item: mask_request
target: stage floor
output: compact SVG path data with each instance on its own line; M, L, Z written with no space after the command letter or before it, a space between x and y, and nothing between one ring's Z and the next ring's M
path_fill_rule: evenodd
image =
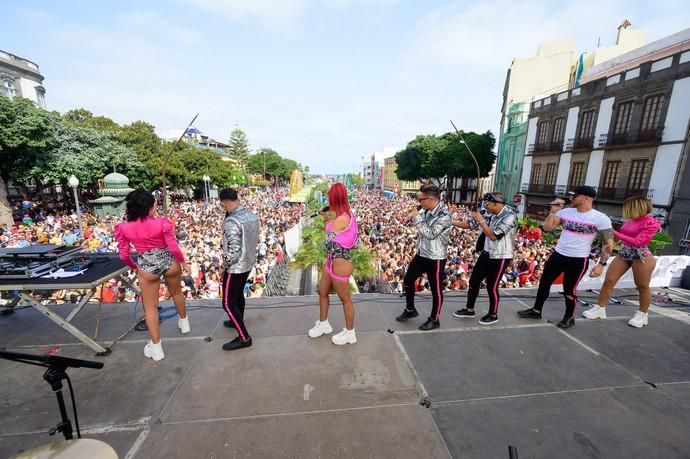
M690 458L690 292L675 289L669 293L678 301L653 307L648 328L634 329L625 323L635 310L635 290L616 290L624 304L610 306L608 321L577 320L576 326L564 332L554 326L563 314L563 298L553 293L545 308L544 321L519 320L514 311L532 305L534 290L503 290L498 324L482 327L476 322L489 305L485 292L479 299L477 319L455 319L451 312L465 305L465 293L447 293L439 331L421 332L415 329L430 313L430 297L417 297L420 317L402 325L394 320L405 303L398 295L356 295L358 344L336 348L327 337L311 340L305 334L319 314L317 297L264 298L247 300L246 320L254 343L251 348L233 352L222 351L221 345L236 335L221 325L225 315L217 301L203 300L190 303L191 335L179 336L175 317L162 323L165 359L157 364L142 357L147 332L131 332L106 358L97 356L31 307L0 318L0 349L37 354L59 344L59 355L104 361L103 370L71 369L83 436L104 440L114 447L120 458L482 458L508 458L508 445L517 447L520 458ZM39 368L0 360L0 458L54 439L45 432L59 421L56 401ZM141 312L130 304L88 305L78 317L78 327L101 343L113 340L130 327ZM332 295L331 323L337 331L344 326L340 302ZM594 301L594 294L583 292L581 298Z

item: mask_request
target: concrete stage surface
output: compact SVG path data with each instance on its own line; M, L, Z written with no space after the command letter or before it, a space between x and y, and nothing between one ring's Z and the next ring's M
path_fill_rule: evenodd
M563 297L552 293L541 321L519 319L514 312L532 305L535 290L503 290L498 324L483 327L476 322L489 306L485 291L479 298L476 319L455 319L451 313L465 305L466 293L447 293L439 330L422 333L415 328L430 314L430 296L420 295L417 300L420 317L402 324L395 321L405 302L397 295L355 295L357 344L338 348L326 337L311 340L305 335L319 315L317 297L260 298L247 301L246 321L254 343L251 348L227 353L220 346L236 334L221 324L226 317L218 301L202 300L189 303L192 334L181 336L174 317L161 324L166 359L157 363L142 357L147 332L134 331L113 347L112 355L100 358L31 307L0 317L0 350L39 354L58 344L58 355L103 361L103 370L70 369L83 436L107 441L122 458L508 458L508 445L516 446L520 458L690 458L690 292L678 289L665 290L675 302L652 306L648 327L636 330L626 324L636 309L635 290L616 290L623 304L610 306L608 321L589 321L579 318L584 307L578 305L576 326L564 332L554 326L564 311ZM0 459L54 439L46 432L59 421L57 404L40 368L0 359ZM141 313L141 306L128 304L88 305L75 322L80 329L106 345L127 330ZM340 302L332 295L331 323L338 332L344 325ZM581 292L581 299L595 301L594 293ZM54 310L66 316L69 309L57 305Z

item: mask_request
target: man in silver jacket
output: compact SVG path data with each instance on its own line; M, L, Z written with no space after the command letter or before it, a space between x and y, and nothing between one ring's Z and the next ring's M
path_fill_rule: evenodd
M426 273L432 295L432 311L428 319L417 328L426 331L440 327L440 313L443 302L443 289L442 282L444 278L450 231L452 227L452 222L447 207L440 200L440 189L434 185L423 185L417 195L421 211L414 211L410 216L419 232L416 253L408 268L403 281L406 298L406 309L395 319L401 323L419 315L414 305L415 291L415 281Z
M252 341L244 323L244 313L245 307L244 288L249 275L256 262L256 254L259 231L259 221L258 217L241 204L237 191L231 188L220 190L219 197L222 205L226 212L226 216L223 225L223 263L224 271L222 279L222 304L230 319L223 322L225 327L237 329L238 337L223 345L223 349L229 351L252 346Z
M453 225L461 228L481 231L476 247L479 257L473 269L469 282L468 298L466 307L457 311L453 315L458 318L475 318L474 306L479 293L481 284L485 279L490 304L488 313L479 320L479 324L488 325L498 322L499 288L500 281L507 268L511 266L514 251L513 247L517 224L516 214L511 207L506 205L504 194L498 192L484 194L483 200L487 213L486 217L480 212L476 212L473 216L473 220L466 221L460 220L454 220Z

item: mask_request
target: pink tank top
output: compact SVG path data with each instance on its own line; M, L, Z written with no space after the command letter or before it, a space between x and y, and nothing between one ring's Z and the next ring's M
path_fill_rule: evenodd
M356 219L353 213L350 211L350 221L347 227L343 230L335 234L331 241L346 249L350 249L354 247L357 241L358 233L358 227ZM326 224L325 230L327 234L333 232L332 228L333 224L330 222Z

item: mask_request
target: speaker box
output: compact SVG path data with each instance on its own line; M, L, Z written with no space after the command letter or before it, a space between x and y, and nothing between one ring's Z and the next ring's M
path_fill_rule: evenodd
M690 266L687 266L685 269L681 279L681 288L688 290L690 290Z

